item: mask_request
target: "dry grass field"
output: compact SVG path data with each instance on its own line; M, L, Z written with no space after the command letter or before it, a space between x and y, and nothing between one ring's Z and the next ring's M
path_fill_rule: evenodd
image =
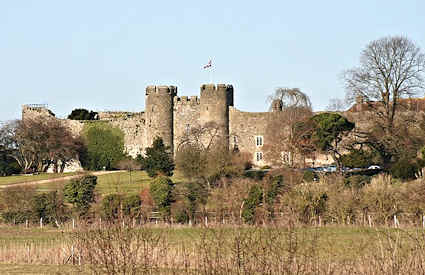
M425 236L424 231L412 228L396 229L340 226L314 227L294 226L289 225L260 227L236 226L194 227L182 226L150 225L131 227L122 224L99 227L95 225L76 229L34 228L27 228L15 226L1 226L0 231L0 274L62 274L91 273L142 274L376 274L425 274Z

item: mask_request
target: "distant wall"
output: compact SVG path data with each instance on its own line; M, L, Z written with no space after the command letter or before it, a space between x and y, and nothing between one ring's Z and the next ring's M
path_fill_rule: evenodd
M265 164L265 161L256 162L256 158L255 156L256 152L263 152L262 146L256 146L256 136L263 136L263 144L267 143L266 136L266 132L267 124L271 116L271 113L265 112L260 112L256 113L250 112L244 112L240 111L233 107L229 107L229 120L230 144L230 148L234 148L236 145L240 152L247 152L252 153L252 160L258 165Z
M126 153L135 158L138 154L143 154L145 149L147 145L147 137L145 123L145 113L143 112L131 113L133 112L99 112L99 119L102 121L107 121L113 126L118 128L123 131L124 135L124 144Z
M256 136L262 136L263 145L269 142L266 135L267 126L273 115L282 110L282 105L280 101L273 102L272 112L243 112L233 107L233 86L225 84L207 84L200 87L200 97L194 96L185 96L177 97L177 86L147 86L146 91L145 103L146 107L145 112L98 112L99 121L105 121L122 130L124 134L124 144L126 152L133 157L144 153L146 148L152 144L153 139L157 136L162 137L166 145L170 145L175 153L185 134L192 129L211 122L215 122L219 128L223 141L228 143L231 149L237 147L239 151L251 153L253 162L257 165L267 164L267 157L263 150L263 146L256 146ZM22 112L23 119L40 117L44 119L50 118L55 119L54 114L43 105L23 105ZM64 119L61 121L71 130L74 135L79 135L83 129L85 123L99 123L95 121L79 121ZM367 127L368 120L364 119L365 112L355 112L360 108L355 108L345 113L347 117L351 118L361 127ZM422 102L408 102L411 109L422 109ZM256 162L256 152L263 152L263 161ZM329 161L329 157L317 156L323 161Z
M200 99L196 96L186 97L188 96L183 96L179 97L175 97L174 100L174 152L176 152L180 143L181 143L183 137L187 132L194 128L199 127L200 123Z
M139 154L143 153L147 143L146 139L145 116L143 112L138 113L126 112L99 112L99 117L100 121L106 121L113 126L118 128L124 132L124 144L126 153L127 153L133 157L135 157ZM32 107L28 105L24 105L22 108L22 119L57 119L50 110L44 107ZM70 129L71 133L75 136L80 135L83 129L85 123L98 123L98 121L84 121L64 119L59 119L64 125Z

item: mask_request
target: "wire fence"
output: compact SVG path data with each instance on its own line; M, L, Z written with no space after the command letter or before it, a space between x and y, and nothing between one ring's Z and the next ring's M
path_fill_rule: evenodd
M254 222L246 222L242 215L236 216L232 214L224 212L196 212L194 216L184 221L178 221L172 216L163 217L160 212L153 211L147 216L138 216L133 218L125 217L114 219L107 219L100 217L86 220L73 218L61 223L56 220L48 224L42 218L37 222L27 220L23 223L16 224L14 223L4 223L4 225L31 228L37 227L41 229L47 226L67 230L76 229L82 225L86 226L88 225L99 228L106 225L119 222L124 226L150 226L154 225L167 226L200 226L205 227L243 225L258 225L262 226L275 225L286 225L290 222L300 225L317 227L328 226L347 226L374 227L411 228L423 228L425 231L425 215L416 213L401 213L389 216L381 213L361 213L357 215L348 215L344 217L337 218L328 216L315 215L307 218L303 217L299 217L282 212L274 213L273 217L267 216L257 216Z

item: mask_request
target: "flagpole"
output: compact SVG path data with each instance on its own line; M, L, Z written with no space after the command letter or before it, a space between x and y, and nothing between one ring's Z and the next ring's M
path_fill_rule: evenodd
M212 73L212 60L210 59L208 63L204 66L203 65L203 69L210 71L208 72L209 74L209 78L210 84L213 84Z

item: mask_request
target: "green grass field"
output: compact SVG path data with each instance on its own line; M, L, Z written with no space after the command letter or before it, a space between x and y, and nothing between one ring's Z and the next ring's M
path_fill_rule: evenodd
M29 176L24 175L20 175L4 177L0 177L0 186L13 185L13 184L30 182L35 181L50 179L58 178L76 175L79 174L76 172L73 172L69 173L63 173L59 174L49 173L44 173L36 175L27 175Z
M101 175L97 176L98 178L96 188L96 190L101 196L113 193L122 193L129 194L138 193L142 190L148 186L152 179L148 177L147 173L143 171L133 171L130 178L130 172L121 172L109 174ZM63 187L68 181L57 181L59 182L54 182L38 184L36 186L38 192L44 192L58 190L62 189ZM172 178L173 182L177 184L183 181L184 179L179 172L175 172Z

